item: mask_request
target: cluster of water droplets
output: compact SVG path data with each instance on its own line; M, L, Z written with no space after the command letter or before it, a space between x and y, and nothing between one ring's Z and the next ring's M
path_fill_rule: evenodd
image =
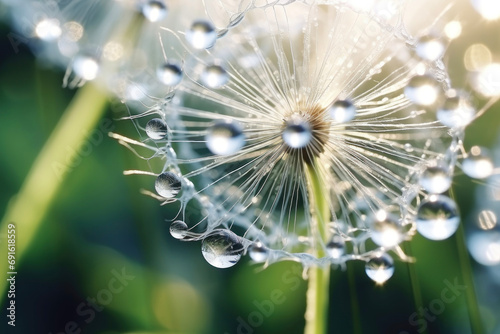
M141 127L148 137L141 142L119 138L128 143L154 150L154 156L165 160L160 173L148 173L154 177L155 196L164 203L179 202L181 214L170 225L170 233L176 239L201 241L202 256L212 265L219 268L233 267L247 253L252 261L268 265L281 260L299 260L306 268L313 265L343 265L348 260L366 261L366 274L378 284L390 279L394 271L394 261L388 252L394 252L402 260L408 260L399 244L411 239L416 232L430 240L442 240L452 236L461 222L456 203L447 194L458 165L471 178L488 179L494 172L494 165L487 150L473 145L468 151L463 147L464 130L479 114L471 98L461 87L452 87L442 60L452 39L460 34L457 24L447 24L443 33L426 33L416 39L398 25L396 35L407 47L408 60L391 55L366 71L368 81L383 73L382 68L392 61L408 62L404 83L383 98L370 100L370 94L382 97L383 93L374 93L369 88L357 97L345 93L354 87L342 87L348 84L323 77L318 85L329 82L325 90L338 91L335 98L319 99L323 114L320 117L329 127L328 136L335 138L325 145L327 154L348 147L368 159L395 162L408 169L408 175L395 175L395 185L405 184L399 190L388 187L384 182L366 185L344 183L340 173L327 180L336 186L328 185L326 189L350 200L347 206L332 203L332 221L328 225L329 238L322 245L325 256L320 259L310 254L313 236L295 235L279 224L258 226L253 215L281 222L280 212L265 212L266 202L260 193L248 199L237 188L253 180L243 172L247 165L231 171L231 164L242 161L256 161L265 154L266 145L256 141L258 132L267 133L266 124L278 121L282 132L268 140L274 143L283 143L289 149L299 151L319 143L309 118L302 116L303 110L279 114L283 106L277 97L270 95L268 99L251 98L259 95L253 91L269 90L259 77L258 64L288 57L281 54L273 54L276 37L271 42L255 38L255 43L241 49L236 61L231 62L231 49L218 48L219 39L232 37L230 30L242 22L251 7L273 8L276 5L292 8L293 1L259 1L245 7L242 2L233 10L222 11L228 17L222 25L205 16L205 9L209 14L214 8L193 8L194 13L202 17L191 17L191 7L174 0L138 1L133 8L121 8L109 21L130 23L130 28L101 30L100 38L92 39L97 36L86 20L69 18L83 2L56 9L55 14L33 22L32 34L45 43L56 44L60 54L70 62L68 86L76 86L114 71L112 86L120 89L124 101L139 100L144 107L150 101L156 106L147 108L143 118L148 119ZM368 118L386 108L403 121L432 116L419 126L430 134L428 140L391 141L391 136L375 138L364 133L359 142L367 138L374 142L368 145L372 150L363 151L363 144L336 139L338 136L368 129L373 134L384 122ZM146 67L137 67L133 73L148 73L147 80L140 76L133 80L118 81L115 75L128 76L118 65L129 51L125 43L128 33L138 27L144 35L132 35L138 44L147 35L147 43L156 45L139 50L149 57ZM295 87L286 80L301 82L294 75L287 76L287 67L270 65L264 69L272 75L272 85L303 98L306 88L314 92L314 87ZM490 70L480 72L473 78L473 87L489 87L486 97L500 94L491 83L500 69L490 64ZM201 222L192 224L184 214L194 202L204 217ZM215 112L194 112L190 105L223 102ZM367 9L332 0L332 4L346 12L346 5L358 15L373 14ZM248 30L242 29L238 38L233 41L235 50L245 40L241 35L259 33L263 29L260 23ZM277 162L268 156L269 161L255 166L256 172L270 173L269 181ZM278 115L260 120L257 110L272 106ZM104 7L96 0L90 2L100 12L118 8L118 1ZM317 20L307 21L308 27L298 25L297 31L306 31L320 24ZM381 19L369 18L383 29L391 24ZM479 12L484 12L485 1L472 1ZM230 229L235 225L247 231L240 237ZM227 174L235 175L228 185L218 181ZM190 129L191 118L206 119ZM396 152L391 156L383 145L390 143ZM252 81L237 75L238 65ZM346 72L356 66L344 59ZM287 244L276 248L277 240L287 239ZM236 102L229 101L231 93L241 99ZM252 110L242 119L241 110ZM304 1L304 6L315 6L317 3ZM258 49L257 40L268 48ZM438 153L434 141L441 141ZM385 176L388 172L382 168L378 172ZM341 155L330 157L329 164ZM223 167L223 173L211 167ZM333 220L336 211L344 211ZM280 190L272 189L278 197ZM442 137L434 138L434 131Z

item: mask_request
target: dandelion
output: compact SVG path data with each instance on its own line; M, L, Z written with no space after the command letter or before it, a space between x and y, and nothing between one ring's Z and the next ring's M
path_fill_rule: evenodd
M232 267L244 253L266 266L281 260L294 260L302 263L304 268L342 265L351 260L367 261L367 274L378 283L392 276L393 264L389 251L404 261L411 260L399 245L417 232L432 240L448 239L457 229L459 221L457 205L445 193L450 186L457 160L462 157L464 129L477 115L467 96L454 90L442 61L449 40L445 33L414 36L407 31L401 18L405 2L396 2L396 8L382 1L363 6L336 1L327 3L295 2L281 6L274 4L247 11L244 23L233 28L211 48L190 54L185 67L185 77L176 89L174 98L158 99L158 103L139 116L131 116L136 122L161 120L166 125L168 135L157 135L146 128L147 136L141 142L115 135L125 146L138 145L154 153L143 158L161 158L164 162L160 172L127 171L126 173L155 175L164 188L151 195L166 203L178 202L179 212L170 230L177 239L202 241L202 253L209 263L217 267ZM180 190L175 196L170 189L180 183ZM375 270L383 270L386 274L373 276ZM177 38L189 41L194 37L186 35ZM173 177L165 183L165 172Z
M149 163L150 171L130 170L124 174L150 175L154 191L143 192L179 210L171 219L170 232L176 240L200 242L202 257L216 268L232 268L244 255L265 267L285 259L300 262L309 281L306 333L323 333L330 266L345 268L347 261L364 261L366 276L381 285L394 275L395 259L410 262L414 259L401 247L418 233L430 240L445 240L460 228L460 209L448 193L457 167L471 177L484 180L495 174L495 166L486 149L476 146L466 151L463 142L466 128L499 98L498 68L487 48L477 44L470 52L471 88L491 101L478 111L464 85L453 84L444 61L449 43L461 34L461 23L438 17L419 29L405 17L406 1L279 0L273 1L199 1L191 7L180 1L155 0L93 1L11 3L13 10L29 18L20 30L39 40L36 46L42 56L68 66L64 85L76 87L95 80L128 104L144 111L129 116L143 133L138 141L113 133L113 137ZM472 254L489 256L498 249L498 235L489 233L492 249L472 238L469 244ZM486 19L496 19L495 11L487 11L488 1L471 2ZM490 211L483 213L481 226L491 226L494 214Z

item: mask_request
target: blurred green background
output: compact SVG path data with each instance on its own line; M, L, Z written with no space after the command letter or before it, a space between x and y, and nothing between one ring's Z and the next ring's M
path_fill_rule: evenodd
M89 144L90 149L75 162L21 262L17 263L16 298L16 328L7 325L5 291L1 297L0 333L216 333L303 333L306 283L302 278L302 269L297 263L280 263L263 270L258 266L251 265L246 257L235 267L223 270L212 267L202 258L199 243L184 243L172 238L168 232L169 207L162 207L153 199L140 194L140 189L152 189L152 178L139 176L123 176L123 170L137 168L139 163L136 157L101 130L92 134L101 139ZM350 263L347 271L333 270L330 294L329 326L331 333L472 333L470 314L478 305L485 333L498 333L498 309L474 302L475 290L469 283L468 277L484 269L465 256L459 257L464 235L459 233L445 242L431 242L417 235L411 245L412 254L419 260L413 266L397 261L395 275L383 286L377 286L364 274L364 263ZM9 40L10 29L4 25L0 27L1 44L0 77L0 216L4 214L10 199L18 192L35 159L69 103L75 92L61 87L63 72L36 61L26 45L21 44L17 53ZM466 144L493 145L499 132L500 115L498 105L469 128ZM130 121L115 121L127 113L120 103L111 103L98 126L136 139L137 133ZM455 193L466 225L474 206L474 182L457 175ZM418 304L436 309L443 291L450 284L467 285L452 302L440 303L445 306L438 314L430 312L425 320L414 317ZM450 59L451 66L457 67L456 77L461 78L460 59ZM6 261L5 239L1 238L0 261ZM498 283L485 292L500 295ZM411 285L410 270L415 270L417 280ZM16 238L23 239L23 230L19 227ZM44 189L39 189L39 196L44 196Z

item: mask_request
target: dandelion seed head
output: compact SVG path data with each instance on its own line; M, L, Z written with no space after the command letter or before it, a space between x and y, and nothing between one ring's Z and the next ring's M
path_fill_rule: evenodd
M255 262L267 265L283 260L295 260L307 267L315 265L342 264L351 260L365 260L369 277L380 284L393 275L394 262L386 253L394 250L399 259L408 260L398 246L417 232L431 240L445 240L457 230L460 219L454 201L441 194L449 190L455 166L461 158L464 130L477 115L468 95L452 88L443 58L451 33L427 27L414 36L402 24L404 1L389 10L386 1L369 2L311 1L257 2L236 14L210 15L210 19L190 20L183 29L165 30L168 38L159 37L165 51L171 50L170 40L175 45L177 66L171 73L156 72L155 79L167 86L167 95L148 94L150 101L144 113L169 124L167 130L156 133L146 124L146 117L131 117L147 135L141 143L153 152L150 158L164 159L163 170L150 172L157 176L155 187L163 203L174 202L178 210L172 221L182 228L170 233L182 241L201 241L203 257L211 264L220 268L231 267L246 253ZM322 233L312 217L318 209L311 204L310 182L321 183L326 220Z

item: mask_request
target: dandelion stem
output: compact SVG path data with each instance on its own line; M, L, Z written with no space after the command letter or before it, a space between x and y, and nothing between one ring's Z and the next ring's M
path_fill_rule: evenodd
M463 224L460 224L456 234L456 239L458 255L464 282L467 287L466 292L467 308L469 315L472 333L480 334L484 332L480 315L478 303L476 295L474 281L472 275L472 270L468 254L465 243L465 236Z
M309 283L307 293L307 306L305 316L306 323L305 330L305 334L322 334L327 332L327 317L329 290L330 266L316 266L309 269ZM316 160L307 165L308 187L309 200L312 216L312 234L316 240L314 242L315 255L319 258L325 256L323 246L327 236L327 223L330 217L328 192L324 188L324 181L320 174L319 166Z
M91 84L88 84L81 88L65 112L32 166L18 194L11 199L0 225L0 229L2 236L2 253L7 250L6 241L6 229L8 224L14 223L16 227L16 265L15 270L9 269L7 261L0 261L0 272L5 273L18 270L19 261L26 251L33 239L59 188L67 173L72 167L72 163L77 156L89 133L101 117L107 103L106 93ZM0 295L4 296L7 281L3 278L0 282Z

